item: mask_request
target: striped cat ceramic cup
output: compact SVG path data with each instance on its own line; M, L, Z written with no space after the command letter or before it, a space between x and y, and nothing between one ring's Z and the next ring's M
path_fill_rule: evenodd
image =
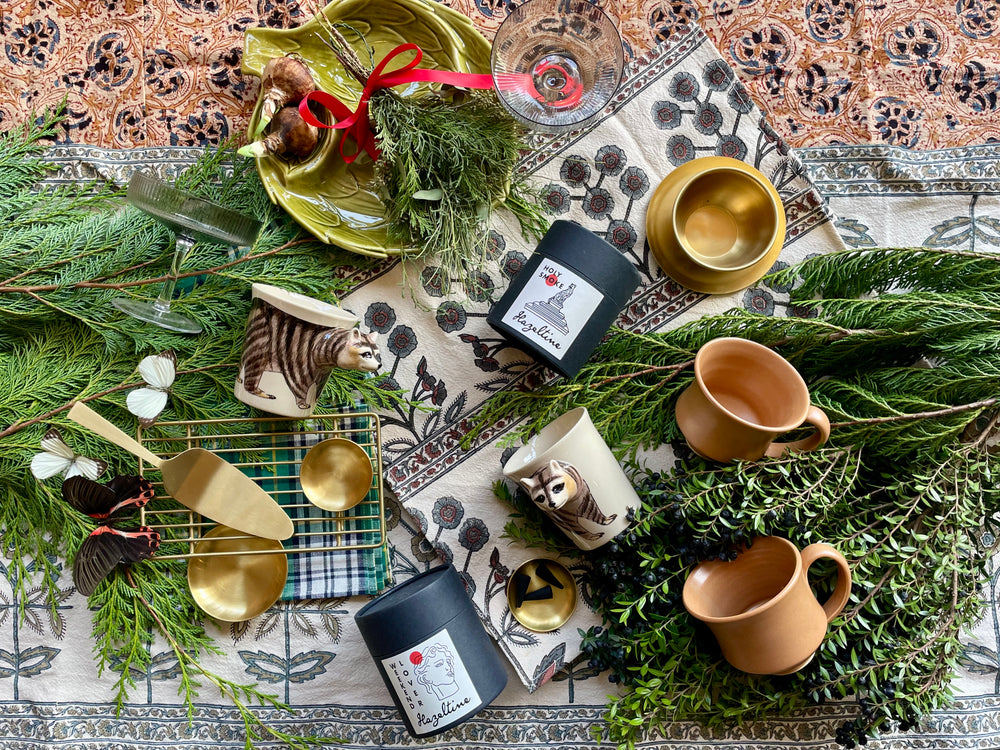
M585 408L577 408L564 414L546 426L508 459L503 469L504 475L524 488L532 499L578 547L585 550L594 549L607 543L629 526L630 509L638 509L640 501L629 479L593 424Z
M356 317L338 307L307 296L265 284L253 284L252 289L253 302L246 329L243 354L234 392L239 400L263 411L291 418L308 418L315 410L317 401L333 368L375 371L382 363L374 334L361 333Z

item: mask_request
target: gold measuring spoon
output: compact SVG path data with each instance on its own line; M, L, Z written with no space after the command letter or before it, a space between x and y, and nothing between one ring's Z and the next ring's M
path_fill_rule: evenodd
M124 432L81 402L76 402L67 414L71 420L142 459L160 471L166 492L181 504L205 517L241 532L261 537L278 540L290 537L294 530L292 521L281 507L249 477L220 457L202 448L192 447L169 459L158 457Z
M356 505L366 497L371 487L374 474L371 459L362 447L353 441L345 438L332 438L319 442L308 450L300 466L300 485L307 499L319 508L334 512L346 510Z

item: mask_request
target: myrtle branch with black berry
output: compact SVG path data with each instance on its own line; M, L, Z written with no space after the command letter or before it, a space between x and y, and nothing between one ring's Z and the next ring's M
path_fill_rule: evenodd
M611 704L607 716L611 738L626 747L637 739L637 726L654 727L687 718L718 726L783 716L829 700L854 699L854 714L837 728L834 739L847 748L865 744L870 736L884 730L907 731L932 710L948 704L950 682L963 657L959 634L984 613L979 584L986 578L996 535L981 535L984 521L1000 509L1000 494L994 485L997 459L970 445L944 455L910 465L906 477L864 450L831 448L812 454L719 467L694 458L681 461L674 473L650 475L642 488L643 506L633 530L596 553L590 583L605 624L584 634L583 647L594 667L609 669L611 682L622 682L631 691ZM723 660L711 634L692 619L682 607L680 592L691 564L708 559L732 559L757 535L785 536L801 547L818 540L839 548L851 563L855 584L848 607L834 622L816 657L802 671L787 677L756 677L736 671ZM829 594L835 577L822 571L814 584L821 601Z

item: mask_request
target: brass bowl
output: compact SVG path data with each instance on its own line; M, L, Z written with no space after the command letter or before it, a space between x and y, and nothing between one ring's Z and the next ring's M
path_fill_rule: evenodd
M279 541L243 534L221 524L213 528L199 540L194 549L194 556L188 562L188 583L195 601L208 615L220 621L237 622L248 620L266 611L278 600L284 588L288 573L288 560Z
M774 187L760 171L740 160L713 156L697 158L683 164L668 173L653 193L646 213L646 230L649 247L660 268L670 277L690 290L711 294L728 294L751 286L765 274L779 257L785 239L786 219L780 196ZM738 171L750 176L754 184L762 186L776 210L773 239L755 260L736 261L736 253L729 262L703 252L701 257L697 257L679 241L673 221L678 198L695 179L724 168L730 176Z
M711 270L736 271L747 268L765 255L776 237L780 204L776 205L765 185L755 176L745 171L722 166L711 169L695 176L681 188L673 205L673 228L680 246L694 262Z
M536 632L548 632L558 629L569 620L576 608L578 596L575 580L567 568L555 560L544 558L535 558L522 563L509 577L506 592L508 605L512 614L517 621L529 630ZM524 600L518 605L518 591L517 582L519 574L530 577L527 594L540 590L547 586L551 587L552 598ZM539 569L543 564L562 587L549 583L539 575Z
M301 464L299 480L303 492L309 501L321 509L335 512L347 510L361 502L371 489L374 473L371 460L363 448L351 440L343 438L330 438L315 445L307 452Z

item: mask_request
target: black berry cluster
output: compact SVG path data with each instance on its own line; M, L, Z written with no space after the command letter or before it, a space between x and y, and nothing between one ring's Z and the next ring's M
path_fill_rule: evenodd
M609 680L629 684L633 668L642 664L644 656L632 642L637 630L652 622L675 616L682 606L681 595L686 568L705 560L733 560L752 538L747 531L736 526L728 527L713 539L694 531L683 508L683 496L676 491L678 479L653 474L638 490L646 508L633 517L633 527L591 554L592 569L588 578L589 594L604 616L606 627L591 628L584 636L581 646L590 659L589 666L611 672ZM623 621L615 609L640 601L644 620L636 607ZM652 512L656 514L656 523L643 523L644 516ZM727 509L728 520L734 519L733 513Z

